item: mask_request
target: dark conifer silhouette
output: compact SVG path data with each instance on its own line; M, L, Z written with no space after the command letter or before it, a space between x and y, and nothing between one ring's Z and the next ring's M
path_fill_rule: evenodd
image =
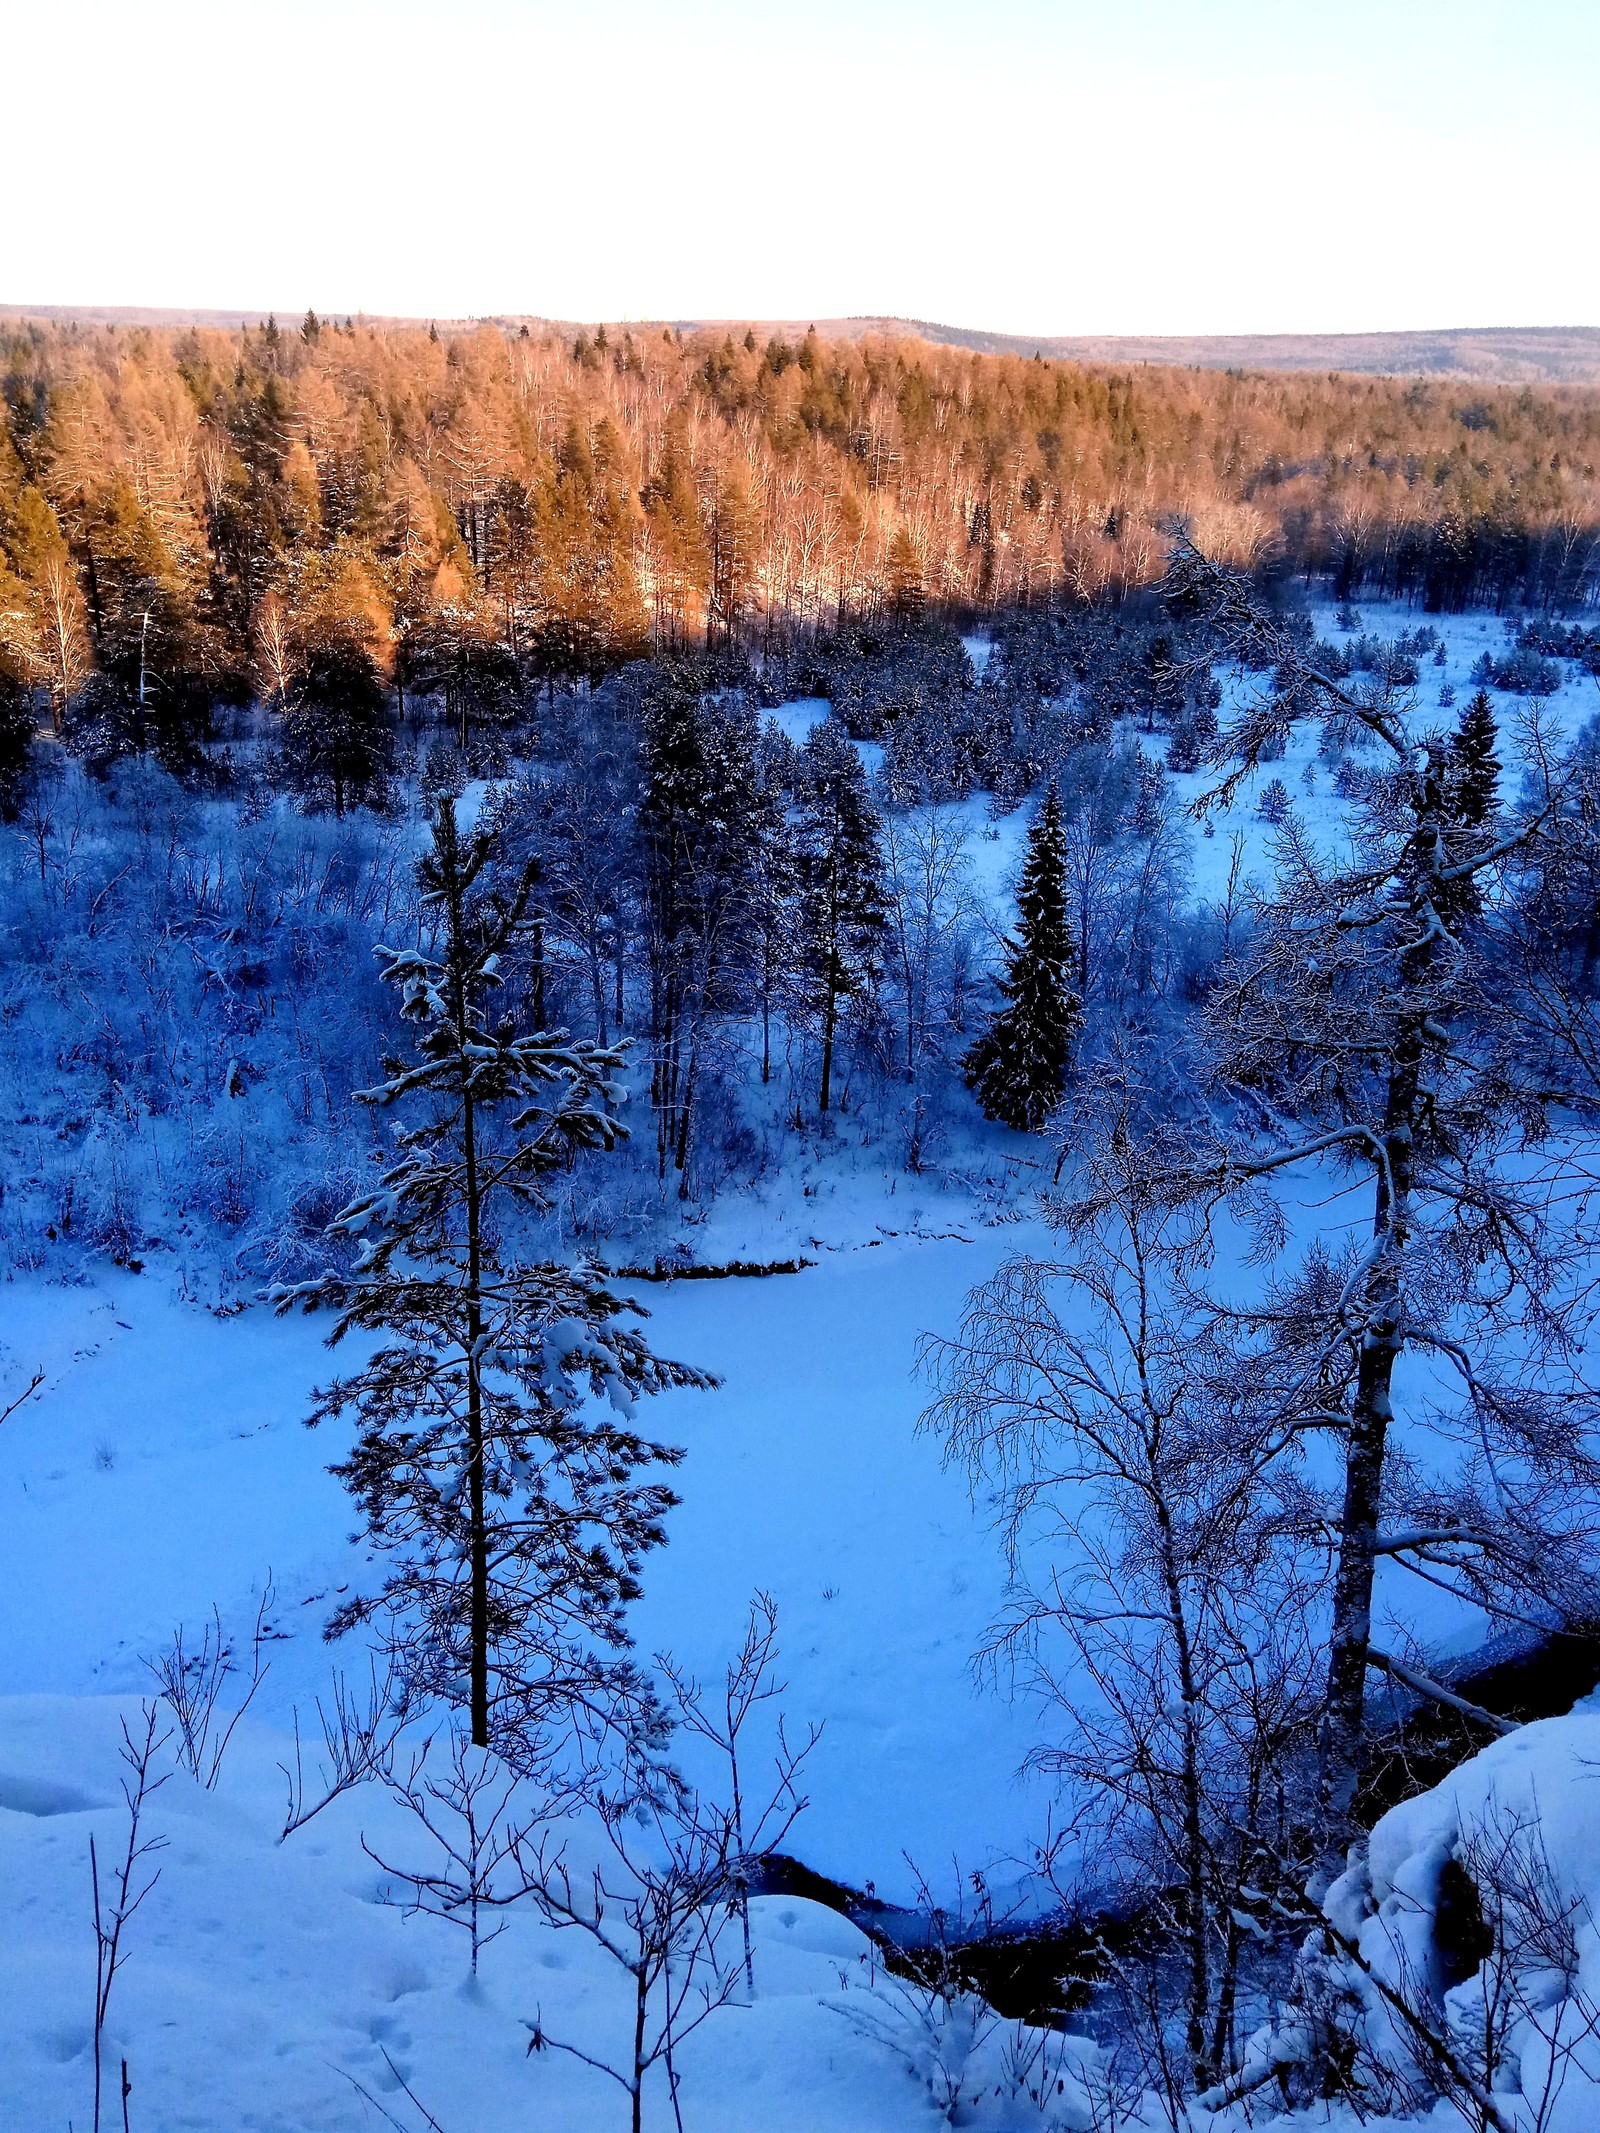
M1486 829L1497 809L1500 765L1495 750L1498 731L1491 698L1480 688L1462 711L1455 733L1450 737L1445 764L1444 797L1447 811L1449 856L1454 864L1462 864L1485 849L1490 840ZM1469 873L1441 885L1443 901L1439 915L1448 927L1482 914L1482 896L1477 876Z
M1490 697L1480 688L1466 705L1450 744L1450 784L1458 820L1468 828L1481 828L1487 823L1497 806L1500 763L1495 752L1498 730Z
M1052 786L1031 832L1019 896L1019 926L1000 988L1007 1002L969 1051L964 1062L965 1079L988 1117L1023 1131L1036 1130L1060 1099L1072 1046L1082 1022L1081 1005L1067 979L1070 954L1065 905L1065 850L1059 804Z
M284 764L299 790L343 816L349 806L371 797L382 781L393 755L393 732L389 723L381 677L370 653L358 644L337 640L312 648L300 685L284 705L281 730Z

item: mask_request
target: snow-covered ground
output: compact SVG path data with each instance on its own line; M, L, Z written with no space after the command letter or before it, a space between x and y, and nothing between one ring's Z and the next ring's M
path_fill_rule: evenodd
M0 1302L0 1408L44 1375L0 1429L0 2105L0 2127L84 2126L94 1959L87 1840L109 1857L119 1844L118 1725L149 1689L148 1656L216 1606L233 1635L246 1631L270 1575L271 1669L215 1793L174 1775L152 1803L162 1878L132 1932L108 2049L130 2059L134 2126L352 2129L382 2122L355 2082L420 2126L385 2054L447 2129L625 2124L621 2092L567 2056L526 2054L532 2020L598 2047L622 2022L622 1998L579 1942L518 1913L469 1989L459 1932L377 1902L383 1879L361 1847L401 1844L392 1802L365 1786L280 1846L284 1728L326 1685L332 1660L319 1630L338 1593L364 1569L344 1491L325 1471L343 1444L300 1426L311 1388L330 1368L318 1324L208 1308L176 1264L156 1257L143 1274L107 1273L79 1286L13 1280ZM792 1276L641 1288L659 1348L722 1374L721 1392L669 1397L651 1423L688 1448L668 1547L648 1563L637 1641L709 1676L726 1661L757 1589L778 1603L786 1713L825 1726L790 1849L828 1875L904 1900L918 1868L937 1885L1024 1853L1047 1803L1016 1774L1042 1723L1036 1710L974 1680L970 1655L1005 1598L988 1518L916 1423L928 1393L912 1371L919 1336L953 1328L965 1292L1015 1249L1040 1249L1046 1234L1025 1212L1024 1144L999 1137L979 1154L992 1192L838 1158L717 1206L695 1242L703 1259L805 1255L818 1263ZM815 1905L770 1897L757 1903L759 2002L719 2013L686 2052L685 2123L700 2128L893 2128L927 2123L925 2089L827 2002L865 1989L865 1942ZM1244 872L1263 870L1273 830L1259 815L1259 788L1276 775L1314 829L1336 838L1343 810L1309 729L1193 841L1195 895L1221 895L1238 837ZM994 822L969 802L976 881L1003 925L1027 815ZM1436 618L1448 664L1422 664L1423 704L1447 681L1464 703L1473 662L1505 641L1493 618ZM1567 682L1553 706L1569 731L1600 706L1591 683ZM1362 1219L1308 1181L1303 1226ZM1413 1626L1439 1643L1470 1641L1477 1625L1443 1617ZM1363 626L1386 636L1423 618L1366 603ZM778 714L796 740L826 711L807 703ZM1176 777L1176 798L1190 800L1203 780Z
M280 1846L288 1713L325 1689L330 1657L317 1633L335 1594L360 1567L343 1490L323 1470L341 1444L300 1427L309 1387L328 1364L314 1326L252 1309L224 1319L182 1297L166 1270L79 1287L14 1283L7 1292L6 1397L46 1375L0 1432L7 1571L0 1588L0 1896L0 2125L85 2123L93 1980L87 1845L93 1833L103 1862L123 1841L117 1726L152 1689L144 1658L217 1604L230 1631L245 1633L269 1569L275 1586L270 1671L212 1794L178 1773L151 1803L162 1880L132 1929L106 2053L130 2060L136 2124L147 2127L357 2128L382 2122L356 2086L409 2114L397 2071L447 2128L625 2124L620 2090L566 2056L526 2057L530 2022L602 2054L622 2043L626 1993L594 1950L519 1913L469 1988L461 1933L388 1907L362 1839L388 1858L415 1854L415 1837L379 1787L365 1785ZM937 1881L1023 1843L1040 1807L1016 1785L1033 1717L974 1686L967 1661L1001 1597L997 1559L982 1521L915 1422L924 1394L911 1375L916 1335L951 1323L967 1285L1031 1231L973 1226L960 1238L862 1240L796 1276L651 1289L657 1345L722 1372L721 1393L672 1398L662 1422L689 1449L669 1546L651 1566L638 1639L708 1676L727 1661L756 1588L778 1601L787 1716L826 1721L806 1778L812 1805L789 1842L811 1864L893 1899L912 1894L907 1853ZM898 2062L829 2002L871 1999L870 1948L852 1926L817 1905L774 1897L756 1903L758 2004L724 2010L685 2054L685 2108L699 2128L888 2128L925 2123L926 2099Z
M1014 1778L1033 1735L1033 1714L975 1686L968 1659L1002 1598L997 1553L963 1483L915 1426L927 1391L912 1375L918 1335L952 1325L966 1289L1036 1230L971 1224L960 1239L888 1237L830 1253L796 1276L642 1288L656 1346L722 1374L720 1393L668 1396L651 1420L688 1449L667 1548L650 1562L637 1640L705 1674L726 1662L758 1588L779 1603L786 1706L796 1721L827 1722L807 1787L814 1803L796 1843L818 1870L893 1897L909 1893L904 1851L935 1877L955 1854L978 1865L1023 1844L1035 1808ZM256 1712L282 1721L323 1682L330 1664L320 1625L363 1560L348 1544L352 1507L325 1467L344 1449L339 1436L301 1427L312 1385L331 1368L316 1325L254 1308L227 1319L182 1301L160 1267L78 1289L16 1282L6 1290L5 1399L44 1367L46 1382L0 1430L0 1505L8 1540L0 1598L0 1652L7 1691L134 1694L149 1685L146 1657L217 1606L231 1632L246 1631L269 1573L275 1587L273 1664Z
M423 2122L401 2084L451 2133L627 2126L627 2099L606 2076L553 2049L529 2056L532 2028L622 2064L629 2004L606 1957L584 1940L514 1911L471 1981L464 1934L450 1923L403 1913L382 1898L393 1885L362 1846L405 1863L416 1857L416 1835L378 1787L366 1786L280 1845L283 1739L246 1722L214 1791L172 1774L149 1803L147 1826L164 1844L147 1862L161 1877L130 1926L105 2033L106 2126L120 2122L118 2066L128 2060L131 2122L145 2133L339 2133ZM119 1723L143 1730L137 1701L36 1696L0 1701L0 2124L27 2133L90 2123L95 1973L87 1845L94 1836L103 1878L126 1848ZM770 1898L753 1902L757 2000L720 2011L682 2053L685 2122L712 2133L913 2126L924 2115L901 2067L825 2002L869 1993L865 1940L845 1920L813 1904ZM661 2084L648 2096L648 2125L672 2121Z
M1268 873L1274 826L1259 813L1262 793L1276 779L1286 788L1292 807L1313 835L1331 847L1337 842L1346 820L1346 805L1334 789L1332 771L1318 756L1319 723L1308 719L1296 727L1284 756L1242 780L1229 806L1211 811L1208 834L1197 828L1191 838L1193 891L1198 899L1214 903L1225 897L1237 850L1241 882ZM1358 611L1363 633L1387 640L1427 624L1442 641L1446 664L1438 666L1431 651L1417 655L1419 679L1415 689L1418 725L1449 731L1475 689L1471 674L1484 653L1502 658L1513 638L1503 619L1485 614L1428 615L1399 602L1363 601ZM1600 687L1568 663L1558 662L1563 682L1544 702L1553 728L1570 735L1600 711ZM1529 700L1490 689L1502 730L1499 751L1505 774L1503 792L1513 797L1518 766L1514 729ZM1309 604L1318 639L1344 646L1353 634L1337 626L1338 604L1319 599ZM1176 803L1185 808L1214 783L1214 773L1171 773L1171 786ZM1160 736L1141 738L1145 749L1163 754L1164 742ZM1223 719L1240 692L1236 683L1226 692ZM1453 692L1453 703L1442 707L1437 699L1444 688Z
M1450 2037L1467 2068L1498 2061L1492 2084L1507 2123L1534 2133L1592 2133L1600 2112L1600 1859L1600 1719L1590 1698L1569 1716L1529 1724L1456 1767L1438 1786L1395 1807L1374 1826L1365 1856L1329 1892L1326 1913L1360 1950L1361 1964L1345 1968L1350 1991L1362 2003L1364 2042L1376 2058L1405 2072L1418 2064L1415 2033L1382 1988L1420 2011ZM1428 2124L1483 2125L1482 2105L1466 2094L1439 2102ZM1496 1947L1480 1965L1481 1944L1463 1955L1463 1898L1492 1929Z

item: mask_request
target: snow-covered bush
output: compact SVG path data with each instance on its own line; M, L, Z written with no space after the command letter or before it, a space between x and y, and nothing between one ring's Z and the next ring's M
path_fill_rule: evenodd
M845 1973L845 1990L829 2003L859 2037L871 2041L901 2063L945 2125L1040 2128L1040 2133L1091 2133L1097 2125L1096 2103L1103 2055L1088 2039L1021 2023L1006 2023L981 1996L964 1988L948 1964L910 1974L905 1967L888 1968L874 1955L862 1956L855 1979Z
M296 1270L311 1248L316 1211L339 1198L370 1137L347 1101L351 1089L374 1077L387 1025L370 953L379 928L403 919L408 895L408 828L359 815L337 822L275 806L253 820L234 802L196 799L149 762L125 762L102 782L59 760L33 781L16 828L0 841L0 1058L6 1191L0 1214L0 1253L14 1266L79 1247L127 1262L160 1245L219 1259L236 1279Z
M1561 687L1563 677L1561 670L1553 661L1524 645L1517 647L1498 659L1486 651L1476 663L1471 678L1476 686L1491 686L1516 695L1548 697Z

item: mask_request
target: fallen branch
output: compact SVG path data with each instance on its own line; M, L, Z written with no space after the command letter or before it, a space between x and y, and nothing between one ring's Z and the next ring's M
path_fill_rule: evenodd
M1419 2049L1432 2059L1440 2072L1475 2106L1488 2133L1518 2133L1514 2123L1506 2117L1493 2095L1462 2060L1447 2035L1410 2004L1401 1991L1380 1976L1355 1939L1341 1931L1324 1915L1318 1918L1317 1927L1363 1975L1387 2005L1407 2027Z
M44 1381L45 1373L41 1370L35 1372L30 1382L23 1391L4 1408L0 1410L0 1425L7 1420L37 1391Z
M1517 1723L1501 1717L1458 1695L1430 1677L1406 1666L1383 1652L1369 1647L1367 1662L1370 1667L1385 1674L1418 1695L1441 1704L1503 1736L1519 1730Z

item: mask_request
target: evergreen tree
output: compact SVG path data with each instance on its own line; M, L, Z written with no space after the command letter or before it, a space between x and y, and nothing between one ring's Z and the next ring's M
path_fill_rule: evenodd
M583 1149L609 1149L621 1133L612 1111L622 1053L519 1028L490 1009L527 924L532 874L504 886L489 833L461 839L451 798L440 800L418 876L424 909L437 927L437 951L380 949L384 970L417 1034L417 1060L389 1063L389 1079L357 1100L421 1108L380 1183L342 1210L332 1229L360 1242L355 1270L274 1292L277 1308L335 1306L334 1344L354 1329L381 1337L366 1366L318 1394L311 1423L353 1413L359 1429L352 1453L334 1469L361 1506L370 1539L393 1563L381 1591L346 1602L328 1633L380 1618L410 1685L469 1705L473 1742L510 1748L552 1712L635 1690L621 1610L637 1593L640 1557L659 1542L672 1491L640 1470L677 1463L678 1451L640 1436L629 1424L637 1397L673 1387L712 1385L706 1373L657 1358L621 1315L639 1309L613 1294L594 1267L522 1263L509 1255L506 1215L548 1207L548 1179Z
M1019 926L1001 986L1006 1003L966 1055L964 1073L986 1116L1024 1132L1038 1129L1060 1098L1073 1043L1083 1022L1081 1004L1067 980L1071 954L1065 903L1066 856L1059 803L1052 785L1031 831L1019 895Z
M423 622L410 644L413 687L442 696L446 720L456 734L459 749L466 755L475 732L509 729L521 708L521 676L509 649L493 635L486 614L475 604L463 601L445 604Z
M794 962L796 864L788 797L796 781L798 750L773 719L764 723L757 753L754 814L755 854L751 964L762 1024L761 1081L766 1085L772 1077L772 1015L785 995Z
M740 701L702 698L695 670L678 662L644 669L639 815L642 908L651 982L652 1092L657 1118L659 1175L677 1170L681 1197L688 1198L690 1148L706 1033L717 1020L744 1007L748 999L760 850L755 773L759 739L754 713Z
M913 626L919 621L926 607L926 595L923 567L908 528L903 522L897 528L891 545L888 563L887 606L890 613L906 626Z
M1458 821L1468 829L1480 829L1489 821L1497 806L1500 763L1495 753L1498 731L1491 700L1487 693L1479 689L1464 708L1449 747L1448 781Z
M1480 688L1468 702L1449 741L1445 757L1442 790L1446 851L1451 863L1462 863L1488 847L1488 827L1497 809L1500 765L1495 752L1498 731L1490 696ZM1439 915L1448 928L1481 915L1484 904L1476 876L1470 873L1440 884Z
M31 691L0 663L0 821L10 822L16 819L26 777L37 723Z
M885 923L879 813L871 800L860 755L842 726L831 718L813 730L799 752L796 835L801 969L821 1025L822 1045L819 1110L828 1114L841 1001L864 995L871 986Z
M290 774L301 791L332 804L338 816L370 794L389 765L393 744L382 683L375 661L362 645L338 639L314 646L307 655L298 687L283 707L282 749Z

